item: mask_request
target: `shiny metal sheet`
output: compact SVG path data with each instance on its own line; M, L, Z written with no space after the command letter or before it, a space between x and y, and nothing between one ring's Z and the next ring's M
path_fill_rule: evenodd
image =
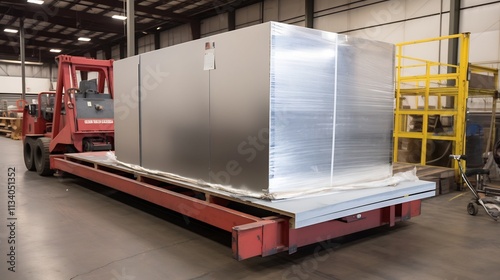
M139 56L129 58L114 62L114 105L115 149L117 158L121 161L133 164L140 165L140 134L139 129L140 125L139 118L139 89L138 85L139 79Z
M263 24L211 37L207 40L215 43L216 69L210 71L210 182L218 184L227 185L256 192L260 192L268 187L269 137L269 85L270 75L269 70L270 58L269 54L270 38L270 24Z
M299 192L303 190L356 183L386 178L391 175L393 111L394 45L354 38L338 34L273 22L263 24L213 36L140 55L142 166L253 192ZM214 69L204 70L207 44L213 47Z
M149 169L165 171L187 177L208 181L209 157L209 72L203 70L204 43L199 40L146 53L140 55L141 125L141 136L142 166Z

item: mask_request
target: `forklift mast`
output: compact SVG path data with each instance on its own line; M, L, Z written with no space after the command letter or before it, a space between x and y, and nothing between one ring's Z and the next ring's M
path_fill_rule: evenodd
M65 55L58 56L59 63L57 84L55 92L43 92L38 95L38 100L32 104L26 104L23 113L23 150L25 164L28 170L35 170L42 176L50 175L53 171L50 165L50 157L58 154L94 151L108 151L114 148L113 60L99 60L81 57L76 57ZM78 78L80 73L80 82Z
M58 77L54 105L52 130L50 148L50 153L67 152L68 145L78 152L98 150L112 150L114 132L113 109L113 60L98 60L81 57L62 55L58 57L59 61ZM97 80L87 80L89 72L97 72ZM82 78L80 83L78 83L77 71L80 71Z

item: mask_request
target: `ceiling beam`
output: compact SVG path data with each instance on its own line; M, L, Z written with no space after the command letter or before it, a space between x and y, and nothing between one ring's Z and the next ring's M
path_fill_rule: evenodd
M34 49L27 49L26 61L38 61L40 60L45 62L49 61L49 62L54 60L54 58L59 54L53 53L49 53L51 52L40 50L42 51L36 51L35 56L32 56L32 50ZM16 53L16 49L11 46L2 46L4 45L0 46L0 58L2 59L19 60L20 56L18 48ZM41 57L38 56L41 54Z
M143 12L147 14L150 14L159 16L164 19L169 19L182 22L190 22L191 19L188 17L168 11L157 9L147 6L138 5L136 0L135 8L136 12ZM105 5L116 8L120 8L123 9L123 2L119 0L102 0L98 2L100 3L99 4Z
M47 13L40 13L44 10L39 10L31 8L28 6L24 9L0 6L0 13L7 14L18 18L23 16L27 19L33 19L42 22L46 22L60 25L62 26L93 31L109 33L119 33L123 32L123 22L105 18L101 16L79 13L75 11L67 10L59 8L53 11L54 15L50 15Z
M49 32L42 30L38 30L27 28L25 28L25 35L27 35L31 36L31 38L26 40L29 41L33 40L33 37L41 36L49 38L53 38L65 40L77 40L78 36L71 35L67 35L55 32ZM91 42L95 44L103 43L104 42L98 39L92 38ZM0 25L0 31L6 28L12 28L12 27L4 25ZM9 35L9 37L14 37L14 36L18 38L18 35L14 34L13 35Z

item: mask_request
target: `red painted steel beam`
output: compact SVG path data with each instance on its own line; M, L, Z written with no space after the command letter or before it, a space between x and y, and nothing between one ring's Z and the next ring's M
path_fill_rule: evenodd
M143 199L222 229L232 232L232 244L233 256L238 260L242 260L257 256L267 256L288 250L290 254L296 252L297 248L303 246L385 225L393 226L396 222L407 220L420 214L421 208L421 201L417 200L373 210L358 214L297 229L291 227L289 217L274 217L260 218L227 208L210 202L215 200L211 199L207 202L164 189L144 182L126 178L108 171L100 170L98 164L91 167L67 160L61 156L51 156L51 168L61 170L88 179Z
M305 227L297 229L290 228L288 220L283 218L276 218L243 225L234 227L232 235L232 243L233 255L238 261L257 256L266 256L288 250L290 254L296 252L297 248L307 245L369 229L385 225L393 226L396 222L409 219L420 214L421 201L417 200L373 210L358 214Z
M180 194L158 187L114 174L110 172L100 170L96 168L69 161L63 158L51 157L51 168L59 170L82 177L123 192L156 204L187 216L212 225L227 231L231 232L235 226L261 221L260 218L227 208L208 202Z

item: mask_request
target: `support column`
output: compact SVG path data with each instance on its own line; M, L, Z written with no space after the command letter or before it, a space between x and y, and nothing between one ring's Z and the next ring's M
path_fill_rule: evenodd
M192 20L190 23L192 36L192 40L200 39L201 37L201 24L200 20Z
M119 44L120 50L120 59L126 58L126 46L124 41L122 39Z
M314 0L305 0L305 26L309 28L314 28Z
M21 73L22 84L21 99L25 101L26 89L26 83L25 62L25 40L24 21L24 17L20 17L20 43Z
M159 33L158 31L154 33L154 46L155 50L157 50L161 48L161 44L160 39L161 41L160 35L160 31Z
M461 0L450 0L450 6L449 29L449 35L451 35L459 33L460 15L460 10ZM456 65L458 62L458 46L459 38L455 39L451 39L448 45L448 64ZM456 69L448 67L448 73L454 73ZM448 82L453 82L452 80Z
M126 4L127 12L126 10L127 22L127 32L126 36L127 40L127 57L135 56L136 52L135 41L135 11L134 0L126 0Z
M103 48L103 50L105 55L105 59L110 60L108 59L112 59L112 49L110 45L108 45Z
M236 20L235 11L236 10L232 9L227 13L228 19L228 31L231 31L236 29Z

